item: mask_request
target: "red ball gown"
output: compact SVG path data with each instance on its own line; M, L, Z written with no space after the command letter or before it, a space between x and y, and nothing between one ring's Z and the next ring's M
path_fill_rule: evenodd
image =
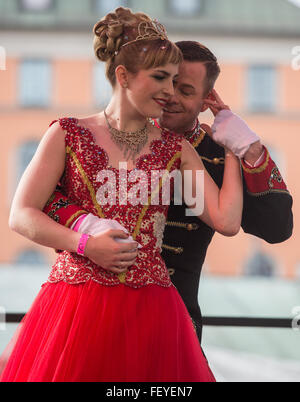
M61 183L69 199L80 205L87 211L103 218L114 219L124 226L141 245L135 265L131 266L125 274L118 275L107 271L85 257L65 251L59 253L47 280L20 325L14 341L14 345L0 378L1 382L215 382L214 377L202 352L192 321L180 296L170 279L169 273L161 256L162 239L168 206L149 202L136 205L133 201L134 195L147 191L149 198L151 193L151 171L157 170L170 172L179 169L182 137L162 131L161 139L152 141L149 153L138 158L135 168L146 173L147 182L144 175L142 186L137 190L137 181L132 179L135 169L127 172L110 167L107 152L95 143L95 138L90 130L81 126L76 118L64 118L58 120L65 133L66 151L66 164ZM118 191L121 179L128 178L128 202L120 202L120 192L116 191L116 205L100 205L99 199L105 194L108 198L114 196L111 186L113 180L103 179L98 174L107 169L111 178L115 177ZM162 195L162 180L153 192Z

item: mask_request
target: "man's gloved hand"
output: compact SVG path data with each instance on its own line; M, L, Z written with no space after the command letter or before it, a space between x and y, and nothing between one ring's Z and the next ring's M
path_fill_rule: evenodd
M221 110L216 116L214 122L212 126L212 137L214 141L218 143L232 151L238 158L243 158L252 144L260 140L256 133L252 131L244 121L238 116L229 110Z

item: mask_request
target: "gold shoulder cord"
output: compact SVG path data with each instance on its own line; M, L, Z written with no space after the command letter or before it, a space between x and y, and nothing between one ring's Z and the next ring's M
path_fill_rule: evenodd
M215 165L224 164L225 160L223 157L210 159L204 156L200 155L201 159L206 161ZM206 133L202 128L199 137L195 140L193 144L192 144L194 148L197 148L199 145L203 140L206 134Z
M203 156L200 156L202 160L204 160L215 165L223 164L225 163L225 159L223 157L210 159Z

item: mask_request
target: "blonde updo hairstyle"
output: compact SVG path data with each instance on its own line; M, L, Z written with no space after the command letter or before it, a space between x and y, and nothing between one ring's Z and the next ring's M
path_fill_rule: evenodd
M126 43L135 40L138 35L138 27L141 22L151 22L150 17L143 13L132 13L130 9L121 7L108 14L97 23L94 27L94 49L96 57L101 61L106 62L106 75L112 86L114 88L116 84L115 70L119 65L123 65L130 73L135 74L141 69L156 68L170 63L177 64L182 61L182 54L179 48L172 42L168 40L155 39L149 40L140 40L122 47Z

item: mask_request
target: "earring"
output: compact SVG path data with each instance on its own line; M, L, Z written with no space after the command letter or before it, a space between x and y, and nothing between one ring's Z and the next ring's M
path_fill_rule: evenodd
M124 88L128 88L128 83L126 82L121 86Z

